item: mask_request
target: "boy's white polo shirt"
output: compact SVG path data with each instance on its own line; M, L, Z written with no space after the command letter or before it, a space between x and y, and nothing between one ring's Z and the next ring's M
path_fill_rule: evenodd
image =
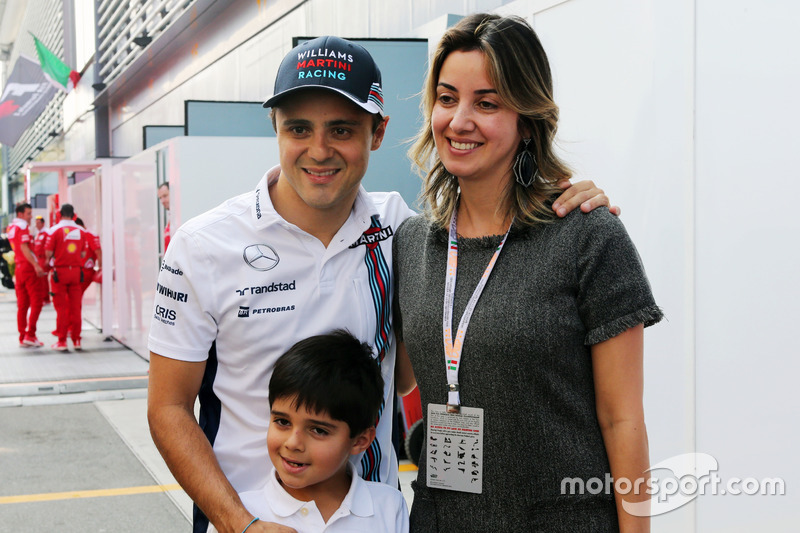
M314 501L306 502L298 500L287 493L278 480L274 468L270 465L269 479L265 486L259 490L241 493L240 497L246 509L262 521L278 523L306 533L368 532L373 533L407 533L409 529L409 515L405 500L400 491L384 484L365 481L357 476L353 476L349 490L337 511L325 523ZM217 531L212 527L208 531Z
M223 470L237 492L255 490L265 485L270 463L265 441L269 419L268 384L275 361L297 341L341 327L374 347L377 320L366 256L368 245L379 250L388 277L391 273L393 232L403 220L414 214L398 193L367 193L360 187L352 213L326 249L318 239L282 219L272 206L267 186L279 176L278 166L264 176L255 190L231 199L182 225L172 238L159 274L148 349L162 356L187 361L208 361L201 391L201 422ZM385 405L375 438L379 442L380 480L397 487L397 461L391 441L395 347L393 333L381 368L385 384ZM380 230L370 229L372 215L379 215Z

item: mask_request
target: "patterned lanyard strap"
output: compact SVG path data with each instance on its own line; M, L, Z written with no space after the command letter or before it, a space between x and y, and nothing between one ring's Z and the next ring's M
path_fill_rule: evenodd
M448 255L444 297L443 320L443 336L448 386L448 397L447 408L448 412L460 412L460 401L458 375L465 333L467 329L473 312L510 232L513 221L494 253L468 303L460 320L454 342L452 337L453 307L454 303L458 257L457 230L457 216L454 209L450 226Z

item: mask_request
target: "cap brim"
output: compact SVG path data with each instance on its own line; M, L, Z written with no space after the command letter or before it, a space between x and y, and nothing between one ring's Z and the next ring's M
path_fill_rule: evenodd
M332 91L346 98L370 114L378 114L382 117L385 117L384 111L375 103L371 101L361 102L345 92L336 88L321 86L314 86L310 85L306 86L295 87L282 92L271 97L261 105L265 108L272 108L284 97L302 90L317 89Z

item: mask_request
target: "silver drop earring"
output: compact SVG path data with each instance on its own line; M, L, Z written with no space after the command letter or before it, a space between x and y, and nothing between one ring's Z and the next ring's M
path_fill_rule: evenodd
M534 180L540 177L535 157L528 149L531 138L523 139L525 145L521 151L516 156L513 168L516 181L525 187L530 187Z

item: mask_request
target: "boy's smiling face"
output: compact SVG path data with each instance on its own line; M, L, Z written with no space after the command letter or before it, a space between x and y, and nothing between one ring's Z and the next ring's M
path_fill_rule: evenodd
M339 491L343 485L349 489L349 480L346 474L346 465L349 457L365 450L373 440L375 432L374 426L354 437L350 437L350 428L346 422L332 419L326 412L309 412L304 405L300 410L295 407L293 398L276 398L272 405L270 422L267 437L267 444L270 457L282 485L289 494L301 501L316 500L316 494Z

